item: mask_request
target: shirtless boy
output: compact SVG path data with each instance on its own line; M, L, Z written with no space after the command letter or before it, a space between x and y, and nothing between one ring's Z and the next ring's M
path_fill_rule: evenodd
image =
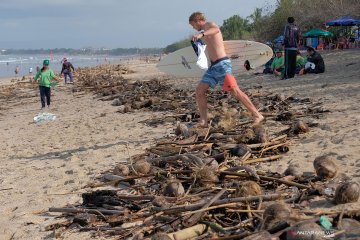
M207 127L208 123L207 112L208 112L206 91L211 87L212 89L218 84L222 86L223 90L229 92L247 108L252 114L254 118L254 124L260 123L264 118L259 112L249 98L238 86L235 79L232 74L232 67L230 59L227 57L224 46L222 34L219 27L214 22L206 22L206 19L203 13L199 12L194 12L189 18L189 24L196 30L200 32L192 37L193 41L203 38L205 43L207 46L208 55L211 61L211 65L196 88L196 100L200 114L200 119L199 123L201 127Z

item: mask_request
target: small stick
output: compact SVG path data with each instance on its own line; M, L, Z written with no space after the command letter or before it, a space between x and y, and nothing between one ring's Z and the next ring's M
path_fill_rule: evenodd
M274 155L276 156L272 156L263 158L251 159L243 162L243 164L249 164L261 162L267 161L271 161L276 160L282 157L281 155Z
M243 209L241 210L227 209L227 212L231 212L244 213L262 213L266 210L259 210L255 209L257 210L251 209L245 209L247 210Z
M343 207L340 215L339 218L337 225L338 229L341 229L342 227L341 222L342 224L343 214L344 216L345 207Z
M209 126L206 134L204 138L205 141L209 140L207 138L210 132L212 121L211 119L209 125Z
M128 156L130 161L131 170L137 175L139 175L136 170L135 170L133 166L133 162L129 151L128 143L126 143L126 147Z
M271 142L278 141L283 139L287 137L287 134L285 134L274 138L269 141Z
M270 146L283 143L283 141L275 141L271 142L268 142L255 144L251 144L247 145L248 147L252 149L257 148L261 148ZM238 146L238 144L228 143L217 143L219 144L221 148L225 149L229 149L234 148Z
M247 158L250 158L252 154L250 154L252 153L248 151L245 155L241 157L240 162L244 162L245 161L249 159Z
M230 203L226 204L223 204L215 206L210 206L212 207L203 208L198 210L190 211L192 212L183 213L182 216L190 215L195 213L208 211L211 210L221 208L236 206L239 203Z
M287 145L287 143L285 142L280 144L275 145L262 149L260 153L260 157L262 157L263 153L269 150L274 149L275 149L282 146Z

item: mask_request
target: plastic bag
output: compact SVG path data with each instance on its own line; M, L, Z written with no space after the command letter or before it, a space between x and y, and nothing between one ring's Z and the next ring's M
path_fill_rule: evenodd
M43 113L40 113L36 116L33 118L34 123L39 123L47 121L52 121L56 119L56 116L54 114L45 112L41 112Z

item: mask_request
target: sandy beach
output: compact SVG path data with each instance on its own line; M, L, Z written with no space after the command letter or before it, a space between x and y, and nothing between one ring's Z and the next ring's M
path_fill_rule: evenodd
M144 125L141 121L160 114L141 110L126 114L119 114L116 107L112 106L110 101L99 101L92 93L76 92L71 91L75 86L61 84L54 90L50 112L56 115L56 120L40 124L33 124L33 117L40 112L40 104L37 86L26 81L12 81L12 78L0 79L0 127L1 131L0 152L0 211L3 215L0 219L0 239L53 239L53 232L44 230L47 226L58 221L57 214L47 213L48 207L63 207L69 204L75 204L81 202L81 194L89 190L83 187L97 178L104 172L114 167L117 163L127 161L129 155L141 153L157 139L173 132L174 126L170 124L155 128ZM322 106L331 111L317 120L318 126L311 129L309 133L304 134L291 141L290 150L281 160L262 164L261 168L282 173L290 163L299 163L303 172L313 172L313 161L318 155L329 154L335 156L342 172L355 181L360 182L360 93L360 61L360 50L322 51L327 70L324 74L297 76L293 80L281 81L270 75L256 75L252 72L243 73L236 77L240 86L250 93L261 91L291 95L303 98L307 97L322 102ZM136 72L126 78L137 80L146 80L164 75L156 69L155 63L133 62L128 66ZM62 239L89 239L94 234L75 230L68 230L62 235ZM169 76L171 83L180 88L195 88L198 79L175 79ZM266 129L277 128L276 122L266 121ZM16 97L11 97L11 92L16 90ZM359 202L350 205L359 207Z

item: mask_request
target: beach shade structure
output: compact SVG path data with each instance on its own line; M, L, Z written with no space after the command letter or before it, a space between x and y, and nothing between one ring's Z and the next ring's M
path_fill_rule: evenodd
M326 22L326 25L329 26L351 26L360 25L360 20L358 19L356 19L350 16L345 16Z
M332 37L333 35L333 33L317 28L315 28L303 34L303 37Z
M352 16L344 16L327 22L326 21L326 25L329 26L359 26L360 24L360 19L353 18ZM358 33L358 40L359 38L359 31Z

